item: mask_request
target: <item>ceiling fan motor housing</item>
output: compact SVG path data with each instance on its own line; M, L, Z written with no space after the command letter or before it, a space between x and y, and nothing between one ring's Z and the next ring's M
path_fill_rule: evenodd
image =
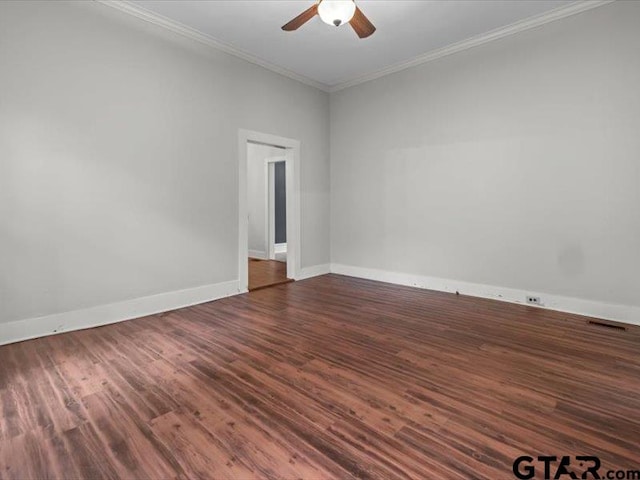
M318 2L283 26L281 30L288 31L294 31L317 15L319 15L322 21L329 25L337 27L349 23L360 39L367 38L376 31L375 27L356 5L354 0L315 0Z

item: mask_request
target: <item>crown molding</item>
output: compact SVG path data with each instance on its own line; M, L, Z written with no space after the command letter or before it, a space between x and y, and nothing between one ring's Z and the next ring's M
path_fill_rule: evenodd
M183 24L122 0L95 0L97 3L114 8L118 10L186 37L213 48L242 59L246 61L259 66L281 75L329 93L330 88L328 85L298 74L292 71L263 60L251 54L220 41L208 35L202 33Z
M232 55L281 75L326 92L335 92L370 81L448 56L496 40L599 7L612 3L617 0L582 0L514 23L505 27L501 27L462 41L418 56L410 60L332 85L327 85L261 59L249 53L222 42L185 25L122 0L93 0L98 3L114 8L223 52Z
M462 41L418 56L410 60L363 75L331 86L329 92L335 92L373 80L450 55L469 49L521 32L611 3L617 0L582 0L514 23L507 26L498 28Z

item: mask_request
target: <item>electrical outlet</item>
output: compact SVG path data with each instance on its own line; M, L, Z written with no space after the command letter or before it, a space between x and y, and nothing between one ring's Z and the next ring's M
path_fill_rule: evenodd
M526 299L526 300L528 304L537 305L541 305L541 301L540 297L531 296L527 296Z

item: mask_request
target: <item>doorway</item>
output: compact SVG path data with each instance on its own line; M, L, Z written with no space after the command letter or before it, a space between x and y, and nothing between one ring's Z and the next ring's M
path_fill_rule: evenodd
M284 158L278 157L273 158L267 158L265 162L265 176L267 180L266 196L267 218L268 220L267 229L268 259L286 263L287 259L286 220L286 162Z
M299 276L299 171L297 166L299 155L299 141L240 129L239 136L239 263L239 285L241 291L250 291L293 281Z

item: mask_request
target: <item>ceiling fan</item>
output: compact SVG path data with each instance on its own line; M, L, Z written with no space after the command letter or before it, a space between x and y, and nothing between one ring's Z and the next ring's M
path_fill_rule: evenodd
M338 27L348 22L360 38L367 38L375 32L376 28L356 5L354 0L319 0L318 2L283 26L281 30L292 31L296 30L311 19L317 14L326 23Z

